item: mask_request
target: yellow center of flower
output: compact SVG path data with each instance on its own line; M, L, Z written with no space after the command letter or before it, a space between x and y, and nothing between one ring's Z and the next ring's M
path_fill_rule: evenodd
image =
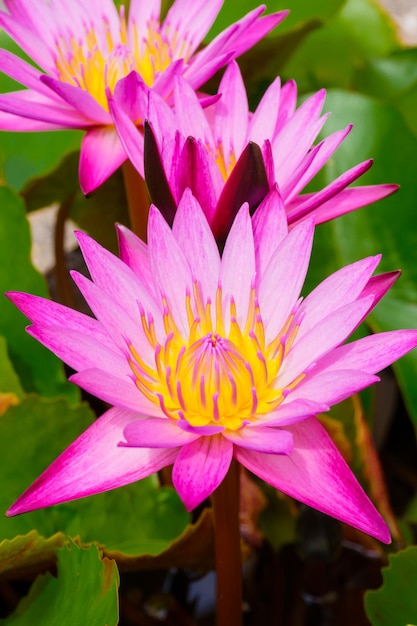
M236 157L235 153L233 149L231 149L229 154L225 154L223 143L219 140L214 157L217 165L219 169L224 181L227 180L236 163Z
M252 289L246 322L242 329L236 319L236 307L233 299L230 304L230 322L227 330L223 313L222 290L218 288L214 308L210 300L203 302L198 284L194 282L193 293L186 296L188 332L186 337L179 331L165 299L163 300L165 337L163 342L158 341L152 320L142 310L141 320L144 331L155 355L155 366L151 367L144 362L134 347L130 345L130 365L135 377L137 388L149 399L160 406L161 410L170 418L186 420L193 427L212 425L222 426L231 430L237 430L250 421L277 408L290 390L302 380L303 374L284 389L280 388L277 379L283 359L292 345L298 330L293 313L288 319L283 329L272 341L266 343L265 334L255 290Z
M171 33L166 25L163 33L158 19L149 20L146 33L139 33L135 22L131 20L131 31L128 36L128 31L124 8L121 5L118 37L113 36L108 22L104 17L100 34L92 27L85 27L85 32L81 34L60 36L57 41L55 63L59 80L81 88L90 93L103 108L108 111L106 87L112 94L117 82L134 70L140 75L148 86L152 86L157 77L176 59L183 58L185 63L190 55L190 43L185 39L180 43L176 32Z

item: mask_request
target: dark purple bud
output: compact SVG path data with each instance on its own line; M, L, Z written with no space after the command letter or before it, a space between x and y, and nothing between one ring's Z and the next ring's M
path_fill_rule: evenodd
M144 167L145 179L151 201L159 210L169 225L172 226L177 207L168 181L165 172L161 158L157 142L151 126L146 119L144 125Z
M248 202L251 216L270 190L265 164L260 147L256 143L250 142L243 151L225 184L217 204L215 214L211 224L211 228L220 248L222 248L235 218L243 203Z

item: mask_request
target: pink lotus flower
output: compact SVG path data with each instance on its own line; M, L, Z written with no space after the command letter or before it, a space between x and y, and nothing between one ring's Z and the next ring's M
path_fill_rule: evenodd
M309 215L314 215L316 223L321 223L385 197L397 189L397 185L388 184L348 187L372 166L371 159L355 166L318 192L302 194L303 190L331 157L351 130L351 125L330 135L316 145L313 145L328 116L321 114L325 98L325 90L317 92L296 109L297 90L295 82L291 81L282 86L278 77L267 90L254 113L250 113L244 84L237 63L230 63L219 86L220 97L215 104L204 109L193 90L180 76L175 78L174 100L175 112L156 94L149 95L148 118L155 135L163 170L157 174L158 161L154 158L145 172L152 199L167 217L178 203L185 188L189 187L201 205L216 237L223 239L242 203L248 201L252 210L273 184L277 183L286 209L288 222L293 225ZM139 172L144 175L144 162L142 138L126 113L125 94L127 87L120 84L109 103L118 132L131 161ZM252 162L245 150L249 141L261 146L264 163ZM136 91L137 99L144 98L143 88L132 75L124 79L132 93ZM162 203L164 173L167 180L167 187ZM248 194L253 194L252 203Z
M214 491L224 478L233 457L268 483L301 501L385 541L389 541L388 529L315 415L378 380L374 374L417 345L417 331L407 330L382 333L341 345L393 283L399 272L371 277L380 257L370 257L343 268L329 277L304 299L299 297L309 262L314 226L308 219L288 233L285 212L277 191L272 190L251 220L246 203L237 214L221 256L198 201L187 190L180 202L172 231L158 210L151 206L147 246L128 230L119 225L120 260L82 233L78 237L92 280L74 272L73 277L97 320L45 299L18 292L8 296L33 322L28 331L77 371L71 380L113 406L51 464L7 512L11 515L108 490L140 479L173 463L173 482L187 509L193 509Z
M41 71L5 50L0 50L0 70L26 86L27 90L0 95L0 128L4 130L25 131L76 128L87 130L82 144L80 164L80 184L85 193L91 192L127 159L115 132L107 101L107 93L113 92L119 80L134 70L143 83L165 98L171 94L173 75L183 74L193 88L198 88L223 65L252 46L283 20L287 11L259 18L265 7L259 7L225 30L204 49L196 53L198 47L209 30L223 4L223 0L176 0L164 20L160 20L160 0L131 0L128 18L122 5L118 13L112 0L4 0L7 11L0 11L0 25L39 66ZM140 124L142 112L138 110L134 122Z

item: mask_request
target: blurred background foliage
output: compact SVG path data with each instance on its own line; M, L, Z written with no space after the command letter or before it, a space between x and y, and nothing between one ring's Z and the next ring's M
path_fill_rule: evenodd
M253 108L276 75L297 81L300 99L323 87L327 88L326 110L332 113L324 128L324 136L353 122L354 129L310 186L320 188L363 159L374 158L374 166L359 180L360 184L399 183L402 189L391 197L317 228L307 291L333 271L360 258L382 252L381 272L402 268L403 275L361 328L360 333L417 326L417 48L402 43L395 23L377 0L270 0L267 12L288 8L292 12L277 30L239 60ZM116 624L118 620L117 594L120 572L180 568L204 571L212 567L212 521L209 509L191 521L172 488L160 487L156 476L124 489L0 522L0 596L4 599L0 623L13 624ZM0 133L0 290L21 290L48 296L47 280L32 266L30 233L27 215L54 204L59 212L54 237L61 237L62 221L68 217L110 249L115 249L114 222L128 223L123 181L119 171L92 197L85 199L78 186L77 166L81 132ZM67 381L61 362L24 333L25 319L4 297L0 304L0 461L2 480L0 507L3 511L61 450L95 419L94 411L80 399L79 391ZM396 384L389 372L383 379L382 403L373 390L339 406L322 421L391 526L394 551L416 542L417 506L417 469L415 431L417 424L417 349L394 366ZM266 544L276 553L282 547L278 561L281 567L293 545L298 562L309 563L313 553L333 568L346 553L348 543L369 554L377 573L356 586L360 599L365 588L382 584L379 569L386 557L376 542L351 529L336 527L243 475L241 513L244 554L250 559ZM417 608L408 581L415 579L417 558L415 546L391 556L381 589L366 596L366 616L340 616L334 624L388 624L392 626L417 623ZM405 456L412 460L401 469L407 477L404 497L396 498L396 482L384 477L371 435L372 426L382 450L395 420L400 421L408 439ZM257 5L256 0L226 0L208 40ZM16 611L7 617L22 591L13 581L29 581L47 570L58 573L39 576ZM294 608L272 623L299 626L307 613ZM0 74L0 92L21 88ZM6 35L0 32L0 46L22 54ZM216 77L206 87L211 93L220 77ZM394 407L386 418L387 405Z

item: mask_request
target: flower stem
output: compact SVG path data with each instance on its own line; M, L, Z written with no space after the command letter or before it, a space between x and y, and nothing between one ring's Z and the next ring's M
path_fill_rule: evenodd
M239 464L233 460L227 475L212 496L214 512L215 542L217 581L217 626L242 626L242 583L239 517Z
M122 166L122 170L127 200L132 231L146 242L147 234L147 226L150 201L145 181L140 175L128 159Z

